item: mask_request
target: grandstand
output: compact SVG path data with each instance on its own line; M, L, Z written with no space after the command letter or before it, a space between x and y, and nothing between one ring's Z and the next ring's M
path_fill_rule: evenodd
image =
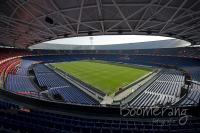
M72 0L42 0L38 1L34 0L1 0L0 5L0 122L0 133L38 133L42 132L55 133L145 133L153 132L156 133L163 132L200 133L200 59L199 20L200 0L158 0L98 0L92 1L80 0L76 1ZM46 41L62 38L86 36L105 35L157 35L175 38L168 40L137 43L134 47L132 44L107 45L105 46L81 45L75 46L69 45L61 46L65 49L58 49L57 45L50 45L54 48L30 49L41 42L44 46ZM185 43L192 45L186 47Z
M13 56L9 61L8 58L2 59L2 70L5 90L8 94L6 98L14 97L14 99L9 102L1 101L2 108L6 109L10 108L18 112L21 115L10 116L7 114L0 114L9 118L14 117L16 125L11 120L5 123L1 122L3 126L2 131L13 132L18 128L21 132L25 131L32 132L46 130L51 130L51 132L93 132L97 131L106 132L128 132L133 131L137 132L162 131L185 131L192 132L198 125L197 116L195 112L189 112L196 117L193 119L188 120L192 127L186 126L183 129L178 123L171 125L167 125L163 126L158 124L152 123L152 119L142 120L131 120L127 119L121 120L117 120L117 108L120 106L138 108L154 108L171 107L198 107L199 103L199 80L198 71L199 63L196 58L194 58L158 55L136 54L128 54L129 59L124 58L119 54L94 54L81 54L81 56L76 53L68 55L59 55L56 50L54 55L43 55L33 56L35 51L31 51L27 55ZM59 69L55 68L48 64L52 62L69 61L89 59L94 59L98 60L102 60L116 62L123 62L130 65L131 64L143 65L152 67L156 70L143 79L134 82L123 89L116 93L114 97L111 101L107 102L108 96L96 88L84 82L77 78L66 73ZM59 116L55 112L56 118L51 117L52 114L45 116L47 109L62 112L73 112L81 106L84 108L86 114L89 113L91 117L90 119L76 117L80 113L72 113L76 116L71 117L65 114L65 116ZM182 97L180 95L182 88L185 83L185 77L183 72L180 68L184 69L187 72L191 74L193 82L189 88L189 92ZM95 117L95 107L100 109L98 110L104 115L110 116L106 121ZM48 123L44 124L40 123L40 128L36 123L39 119L44 122L46 118L55 120L59 122ZM36 127L35 129L29 128L30 124L26 124L22 126L17 125L17 124L29 121L34 121L31 126ZM44 106L39 112L34 108L40 105L36 100L43 101ZM23 102L23 107L16 103L12 101ZM32 110L30 106L26 105L31 103L35 106ZM59 121L67 121L67 123L60 123ZM120 97L123 93L127 97ZM52 101L55 105L50 107ZM20 122L20 118L25 120ZM85 109L89 106L89 110ZM44 103L48 101L51 103ZM95 119L92 118L93 114ZM137 84L143 84L142 86ZM28 100L30 97L32 100ZM24 109L25 107L29 109ZM68 123L73 123L72 125ZM6 128L11 127L11 129Z
M179 94L180 90L184 83L184 77L181 73L174 70L163 70L162 74L148 87L146 88L144 92L137 97L134 97L135 100L132 100L130 103L131 106L151 106L162 105L164 106L168 104L172 104L176 102L178 97L178 92Z

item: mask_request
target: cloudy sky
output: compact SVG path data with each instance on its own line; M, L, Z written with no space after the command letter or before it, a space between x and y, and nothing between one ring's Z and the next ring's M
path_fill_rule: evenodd
M95 36L79 37L67 38L63 39L59 39L51 41L45 42L47 43L64 44L84 45L104 45L115 44L132 43L140 42L155 41L162 40L173 39L168 37L155 36L137 35L105 35L103 36Z

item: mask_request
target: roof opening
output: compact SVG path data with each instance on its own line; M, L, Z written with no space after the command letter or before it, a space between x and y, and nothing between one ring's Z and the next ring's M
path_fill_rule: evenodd
M144 35L102 35L100 36L90 36L78 37L66 38L58 39L37 44L29 47L31 49L45 49L66 50L114 50L133 49L147 49L164 48L168 48L183 47L192 45L189 42L182 40L168 37Z

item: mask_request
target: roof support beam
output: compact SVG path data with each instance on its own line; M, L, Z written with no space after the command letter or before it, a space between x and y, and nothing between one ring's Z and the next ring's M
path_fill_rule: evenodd
M66 24L68 24L70 27L70 28L66 26L63 27L66 27L70 32L71 30L72 34L76 34L75 30L74 29L71 25L69 25L70 23L64 16L65 16L61 11L54 1L55 0L50 0L50 1L56 10L60 15L62 17Z
M183 28L186 28L188 24L189 24L195 21L199 21L200 19L200 18L193 18L195 19L191 19L188 21L183 22L185 23L178 24L172 27L171 27L164 31L164 33L166 33L170 31L173 31L177 29L180 29L181 26L186 26Z
M177 35L181 35L188 32L188 31L193 30L198 27L200 27L200 25L198 24L194 25L191 26L186 28L185 29L185 30L177 34Z
M112 0L113 3L116 8L121 16L123 20L127 25L129 28L132 33L133 31L133 30L127 19L124 15L123 13L117 4L115 0Z
M197 0L197 1L192 4L188 9L191 13L193 11L191 9L196 6L196 5L200 3L200 1ZM185 12L184 12L179 16L183 16Z
M39 32L49 35L52 35L48 32L43 31L41 27L38 27L38 25L30 24L27 22L22 20L11 18L5 16L1 16L0 14L0 19L1 17L0 21L4 22L8 25L13 26L11 27L18 28L19 26L19 25L23 27L25 29L27 29L27 27L30 27Z
M73 8L69 8L57 10L53 12L47 13L46 15L42 15L37 18L40 18L45 17L47 15L53 15L58 13L61 12L61 13L69 11L79 10L80 7L71 7ZM129 4L118 3L118 6L123 6L128 8L129 7L134 7L132 8L136 7L140 7L139 6L143 7L147 5L148 4L133 4L129 3ZM97 8L99 7L96 5L86 5L82 8L84 9ZM160 8L163 6L158 4L152 3L154 4L151 4L152 7L156 8ZM191 10L189 10L185 8L182 8L182 11L186 12L190 13L188 12L195 13ZM169 5L165 8L168 9L177 9L177 7L173 6L169 6ZM108 4L106 3L102 5L105 7L111 7L114 5L112 4Z
M173 0L169 0L166 4L161 7L158 11L151 16L139 26L136 30L140 30L138 29L140 28L150 21L151 19L157 15L170 4Z
M86 27L88 27L94 30L99 31L100 31L100 30L85 23L80 23ZM77 20L66 15L63 17L65 17L77 23L78 23L78 20Z
M102 4L101 0L96 0L98 11L98 15L100 19L99 22L100 20L101 28L104 35L105 30L104 27L103 17L102 8Z
M21 4L21 3L16 0L15 0L19 5L21 8L22 8L31 16L37 21L46 29L51 33L52 33L52 34L55 38L57 35L51 30L42 22L36 18L33 14L22 5Z
M157 1L158 0L152 0L151 2L138 10L130 15L126 17L126 21L127 20L134 16L148 7L153 4L153 3ZM123 20L115 24L106 30L107 33L109 31L120 24L124 22L124 18Z
M81 22L82 15L84 3L84 0L81 0L81 3L80 8L78 21L77 26L76 34L78 35L79 34L79 30Z
M168 18L168 20L161 30L160 31L159 33L162 33L164 29L168 26L169 23L173 21L174 17L178 14L176 13L180 13L179 12L184 5L185 5L188 0L184 0L184 1L179 7L176 11L171 17L169 20Z

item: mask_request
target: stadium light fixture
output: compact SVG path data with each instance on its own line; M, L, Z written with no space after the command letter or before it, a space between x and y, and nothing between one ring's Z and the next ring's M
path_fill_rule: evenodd
M45 19L46 22L50 24L54 24L54 20L51 18L47 16Z

